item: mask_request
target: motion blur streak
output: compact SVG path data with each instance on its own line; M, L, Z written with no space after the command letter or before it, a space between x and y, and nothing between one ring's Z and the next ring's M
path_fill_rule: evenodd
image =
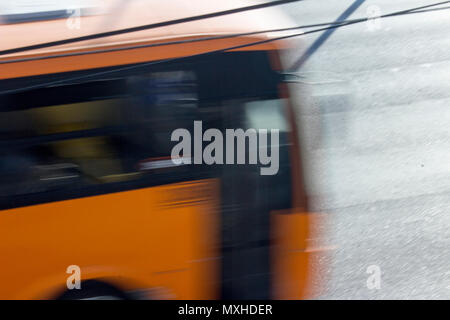
M291 55L303 48L293 41L264 42L276 36L254 31L289 28L296 25L278 9L268 8L89 40L10 54L2 57L2 71L0 75L0 253L2 257L0 299L288 299L309 298L318 293L320 275L319 214L310 212L306 185L302 128L296 116L308 94L294 97L295 85L284 72ZM243 7L249 2L229 1L221 5L208 1L185 2L115 1L85 1L82 8L71 8L68 14L60 1L33 2L32 6L24 0L1 10L0 51L69 39ZM243 137L226 143L220 159L217 139L224 137L227 129L243 132L271 132L277 138ZM200 156L189 146L173 161L170 154L176 144L170 137L180 129L197 139L193 146ZM271 175L261 175L272 159L276 168ZM151 47L146 45L163 41L182 41L176 44ZM212 36L218 37L212 41L182 42ZM201 123L204 133L197 137L195 123ZM244 33L230 39L218 35ZM216 132L214 141L208 137L207 132ZM248 47L242 45L260 41L259 45ZM206 163L201 159L215 159L215 163Z
M449 205L450 121L449 107L450 87L450 39L447 31L450 27L450 10L436 10L418 14L381 19L375 29L364 23L337 29L308 60L299 72L307 75L317 113L309 113L309 120L317 119L321 126L321 143L308 154L312 168L309 172L314 185L309 194L314 194L313 209L329 214L327 242L338 247L326 267L328 281L320 298L343 299L449 299L450 225ZM304 24L333 21L353 4L352 0L305 1L302 5L288 5L282 9L294 19ZM365 18L375 5L381 14L432 4L436 2L423 0L375 1L367 0L348 19ZM370 275L366 270L373 265L379 266L381 273L380 289L369 289L366 284ZM308 47L321 35L304 38Z
M0 56L0 91L0 299L449 299L450 225L449 205L450 113L447 108L450 96L450 11L447 4L428 8L419 14L384 15L436 3L423 0L339 0L305 1L209 18L74 42L64 40L199 16L267 2L263 1L161 1L85 0L74 9L72 1L17 1L0 5L0 51L61 41L65 45L47 46ZM276 175L261 175L261 154L278 160ZM227 128L250 133L229 146L225 138ZM250 134L260 130L279 133L279 139L263 141ZM173 133L186 132L186 141L171 141ZM342 26L328 23L344 19L355 23ZM172 153L177 142L189 146ZM278 36L304 35L281 40ZM195 123L203 124L198 134ZM257 32L276 29L284 32ZM298 27L311 25L318 29Z

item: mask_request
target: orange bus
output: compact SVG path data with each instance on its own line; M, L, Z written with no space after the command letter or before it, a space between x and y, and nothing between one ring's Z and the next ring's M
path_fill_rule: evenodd
M253 11L26 51L0 56L0 280L0 299L80 299L104 297L126 299L294 299L311 297L311 284L318 272L311 263L317 252L311 246L314 214L309 212L296 113L298 108L283 77L283 54L292 48L289 41L274 41L245 46L280 34L247 34L255 31L289 26L288 20L276 10L267 8ZM43 18L7 21L0 25L0 51L24 46L121 29L243 6L241 2L228 1L219 8L210 1L173 1L105 1L101 11L68 18ZM241 164L237 165L175 164L170 157L174 144L170 134L179 127L192 132L194 121L202 121L204 128L262 128L279 130L279 168L276 175L260 175L260 165Z

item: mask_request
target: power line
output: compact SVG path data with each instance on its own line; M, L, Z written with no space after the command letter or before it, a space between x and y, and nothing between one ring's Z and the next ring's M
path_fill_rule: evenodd
M248 36L267 33L275 33L285 31L291 31L307 27L309 26L299 26L295 27L276 29L271 29L251 32L230 34L191 39L180 40L161 42L148 44L128 46L123 47L119 48L101 49L79 52L67 53L50 55L35 57L12 59L0 61L0 64L4 64L13 63L33 61L43 60L55 58L78 56L90 54L94 54L105 53L128 50L173 45L191 43L225 39Z
M191 43L240 37L248 36L267 33L275 33L315 27L327 26L342 26L366 21L371 19L369 18L360 18L356 19L352 19L330 22L311 24L285 28L275 29L270 29L251 32L230 34L191 39L170 41L147 44L122 47L121 48L101 49L79 52L68 53L49 55L36 57L20 58L0 61L0 64L16 63L21 62L36 61L57 58L77 56L92 54L106 53L120 51L172 45ZM383 15L377 18L385 18L394 16L427 12L429 11L444 10L450 9L450 7L438 8L430 8L448 3L450 3L450 1L445 1L443 2L437 3L421 7L414 8ZM328 28L326 29L318 29L313 32L307 32L306 34L329 30Z
M403 15L422 12L425 12L439 5L450 3L450 1L445 1L437 3L418 7L395 12L378 16L380 17L363 18L340 21L335 22L333 25L337 26L341 26L353 24L371 20L372 19L393 17ZM325 31L304 54L289 68L290 72L293 72L301 67L307 60L317 49L316 45L322 42L329 37L335 28L329 28L326 33Z
M355 19L343 21L338 24L294 34L287 35L253 42L215 50L181 57L172 58L156 61L152 61L135 65L120 67L110 70L103 71L81 76L64 79L30 86L17 89L2 91L0 95L17 93L49 86L59 85L70 82L87 79L94 77L101 76L118 72L131 70L148 66L182 60L191 58L211 55L258 45L310 34L354 24L364 22L369 20L372 18L361 18L359 19ZM450 3L450 1L445 1L435 4L418 7L382 15L378 18L385 18L415 13L422 13L425 11L418 11L428 8L446 3Z
M112 36L129 33L146 30L183 23L207 19L227 15L276 6L294 2L305 1L303 0L278 0L265 3L243 7L211 13L188 17L156 23L134 27L117 30L78 37L54 41L38 44L14 48L0 51L0 55L12 54L26 51L46 48L56 46L77 42L102 38Z

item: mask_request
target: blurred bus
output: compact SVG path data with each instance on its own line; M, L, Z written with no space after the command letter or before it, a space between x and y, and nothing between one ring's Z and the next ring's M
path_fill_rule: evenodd
M311 297L311 283L317 272L311 265L315 252L310 246L314 214L309 212L296 117L296 108L283 77L282 54L290 49L290 42L275 41L231 50L223 50L280 35L259 34L228 37L224 35L290 26L288 20L274 8L254 11L7 55L0 56L0 256L0 299L76 299L110 297L128 299L293 299ZM63 17L46 14L9 15L0 26L1 50L120 29L243 6L241 2L214 3L207 1L184 2L108 1L100 13ZM275 176L260 175L260 165L175 165L170 158L174 143L170 135L176 128L185 128L192 132L194 121L202 121L203 129L250 128L279 129L279 171ZM82 289L68 289L78 274ZM218 37L205 41L198 41L207 37Z

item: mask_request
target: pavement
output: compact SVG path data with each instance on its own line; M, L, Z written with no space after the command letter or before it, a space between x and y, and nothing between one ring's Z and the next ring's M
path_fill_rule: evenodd
M312 94L314 111L303 118L306 127L313 122L320 124L320 137L309 144L308 163L309 188L314 200L314 210L326 213L328 217L326 242L336 247L324 263L326 279L320 299L450 299L450 10L435 10L421 13L370 21L301 37L310 54L298 53L300 64L298 72L318 81L310 81L307 88ZM281 7L299 25L365 17L369 15L383 14L429 4L434 1L394 0L307 0ZM380 271L380 288L367 285L373 278L373 267Z

